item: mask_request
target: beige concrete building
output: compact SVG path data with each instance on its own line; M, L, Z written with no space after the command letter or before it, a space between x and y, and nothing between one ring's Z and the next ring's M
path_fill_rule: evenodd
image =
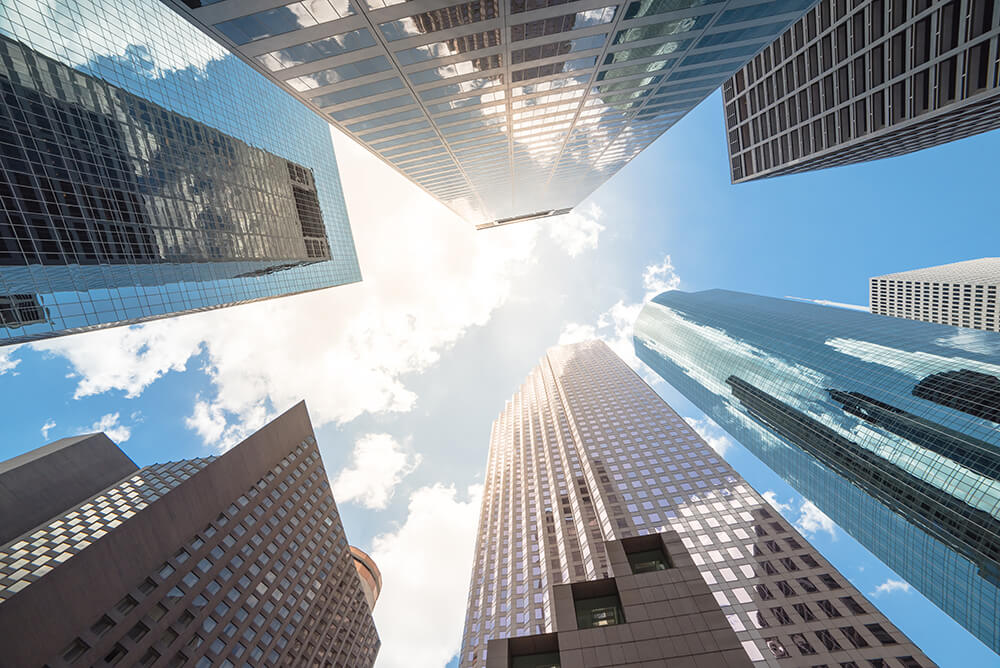
M997 293L1000 288L1000 258L982 258L932 267L877 276L870 279L870 307L872 313L928 322L991 331L1000 333L1000 312L997 305Z
M665 659L696 666L816 666L918 668L934 665L676 414L665 402L601 341L551 348L505 407L493 427L460 665L464 668L586 666L661 666Z

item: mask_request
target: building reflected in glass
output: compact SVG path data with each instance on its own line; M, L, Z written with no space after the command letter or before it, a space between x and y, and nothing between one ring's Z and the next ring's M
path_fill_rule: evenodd
M0 344L9 344L338 285L360 279L328 127L285 94L159 3L141 0L106 3L65 1L45 4L21 3L0 12L0 206ZM257 109L255 98L273 102L266 114ZM29 27L40 23L55 26L41 35Z
M646 304L635 325L635 347L639 357L855 538L992 649L1000 650L1000 427L990 409L991 396L982 389L1000 381L1000 337L990 333L714 289L700 293L666 292Z
M552 215L577 205L801 16L815 0L639 0L614 4L605 0L461 0L326 0L286 3L215 2L210 0L163 0L222 43L460 215L485 227Z

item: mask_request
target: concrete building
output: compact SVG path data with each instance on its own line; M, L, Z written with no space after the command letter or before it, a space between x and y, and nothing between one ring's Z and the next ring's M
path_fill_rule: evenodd
M896 156L1000 127L1000 14L993 0L823 0L726 82L723 87L732 179L734 183Z
M815 0L723 0L639 0L618 4L600 0L411 0L325 0L321 2L165 0L169 5L447 206L484 228L563 213L589 195L799 17Z
M658 665L765 666L925 667L934 665L713 450L606 345L596 341L549 349L493 425L460 666L467 668L519 666L634 667Z
M354 282L361 279L327 125L156 0L81 1L45 4L17 3L0 12L0 302L0 346L103 327L126 324ZM33 25L50 25L52 30L32 30Z
M380 643L303 403L299 404L224 454L139 468L102 434L61 440L0 465L0 494L12 494L2 506L2 527L20 526L22 513L38 514L35 495L13 494L25 486L45 485L44 518L0 546L0 653L6 666L244 666L324 665L357 668L373 665Z
M637 356L899 575L996 652L1000 647L1000 356L992 334L800 302L719 290L694 293L664 292L645 305L634 327Z
M990 331L1000 332L1000 312L997 301L1000 284L1000 258L982 258L932 267L877 276L870 279L870 306L872 313L922 321Z

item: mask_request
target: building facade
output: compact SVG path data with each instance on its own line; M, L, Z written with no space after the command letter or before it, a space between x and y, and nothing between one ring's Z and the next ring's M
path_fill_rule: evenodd
M997 402L1000 397L1000 349L995 334L715 289L698 293L666 292L646 304L635 325L635 347L641 359L856 539L994 651L1000 650L1000 458Z
M982 258L932 267L877 276L870 279L870 308L872 313L969 328L1000 332L1000 312L997 301L1000 284L1000 258Z
M70 504L0 547L0 651L6 664L21 666L262 666L317 665L356 668L373 665L380 644L331 491L305 406L301 403L222 455L136 468L104 435L63 440L22 457L30 459L5 468L5 478L42 480L76 460L121 462L116 467L130 469L123 478L107 486L104 466L83 466L75 484L92 489L85 499ZM22 500L3 506L4 524L31 501Z
M916 667L934 665L677 415L662 399L601 341L551 348L494 422L460 664L466 668L506 666L496 655L509 658L550 653L549 663L510 662L513 666L644 666L672 658L695 665L812 665ZM604 628L619 624L634 625L619 634Z
M604 0L410 0L325 0L321 2L165 0L168 4L408 178L462 216L485 227L558 214L579 203L797 19L815 0L722 0L637 0L615 4Z
M734 183L896 156L1000 127L1000 11L993 0L823 0L723 85L732 179Z
M53 3L25 2L0 8L0 156L0 344L9 344L306 291L361 280L328 127L275 86L155 0L121 0L112 3L62 0Z

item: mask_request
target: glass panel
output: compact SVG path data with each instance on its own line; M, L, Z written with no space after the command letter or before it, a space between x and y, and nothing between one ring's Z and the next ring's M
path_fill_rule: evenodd
M275 71L368 47L375 45L375 41L368 29L364 28L298 45L276 50L256 57L268 70Z
M214 25L218 30L235 43L241 45L260 39L285 33L352 15L356 13L348 0L304 0L230 20Z
M397 77L386 79L314 97L310 101L322 108L344 103L399 89L403 87L401 80Z
M330 68L291 79L286 81L291 87L300 92L327 85L389 70L393 66L385 56L377 56L372 58L361 60Z

